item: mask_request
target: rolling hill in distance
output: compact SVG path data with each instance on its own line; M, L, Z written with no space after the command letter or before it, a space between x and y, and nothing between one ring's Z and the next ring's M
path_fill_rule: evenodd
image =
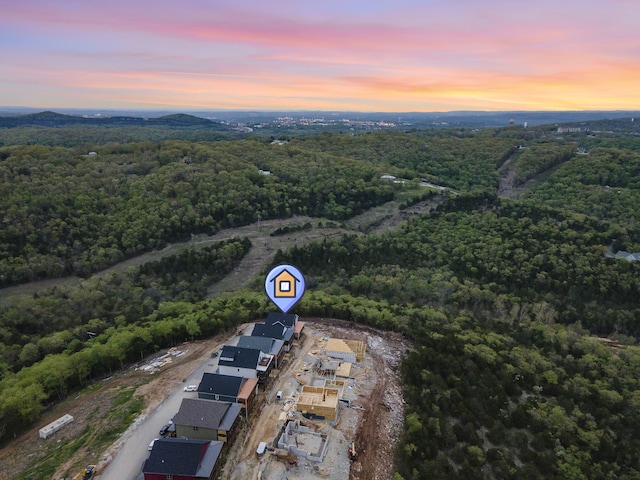
M640 111L474 111L374 113L343 111L249 111L205 110L183 111L60 109L46 111L25 107L0 107L0 128L11 128L19 126L56 126L81 125L120 126L125 125L148 126L222 128L220 122L250 125L273 121L279 118L289 118L295 121L314 119L327 122L337 122L345 119L363 122L385 122L387 128L396 127L435 128L457 127L484 128L526 124L532 126L561 123L571 123L624 118L640 118Z

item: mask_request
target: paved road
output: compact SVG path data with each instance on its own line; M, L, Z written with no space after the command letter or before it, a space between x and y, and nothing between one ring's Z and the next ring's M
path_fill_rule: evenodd
M197 398L197 392L184 392L183 388L187 385L200 383L203 373L216 371L217 365L217 359L210 358L191 372L184 383L171 393L157 409L144 418L140 418L125 434L127 439L111 462L96 478L103 480L135 480L140 477L143 464L148 457L148 446L153 439L159 437L159 430L178 412L182 399L186 397Z

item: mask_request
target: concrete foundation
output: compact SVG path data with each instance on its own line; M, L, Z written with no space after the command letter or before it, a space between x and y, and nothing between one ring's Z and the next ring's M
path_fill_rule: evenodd
M299 458L303 458L315 462L322 462L326 453L328 445L328 439L327 435L316 432L309 428L301 425L299 421L292 421L287 423L278 441L278 448L288 450Z

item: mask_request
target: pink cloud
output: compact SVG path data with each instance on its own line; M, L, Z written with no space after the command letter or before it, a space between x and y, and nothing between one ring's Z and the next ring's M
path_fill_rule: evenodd
M78 90L84 96L93 91L97 98L133 102L136 95L149 100L155 95L162 104L200 101L213 108L217 103L252 105L246 108L277 104L279 98L292 105L343 105L371 105L371 109L397 105L440 105L443 97L452 105L544 105L563 105L589 101L598 105L627 103L626 108L640 107L634 84L639 72L635 66L640 50L640 36L635 33L640 20L640 7L634 2L605 3L543 0L515 8L504 0L450 2L415 1L381 2L339 2L331 0L311 6L298 2L213 2L119 1L96 3L74 1L50 2L27 0L5 4L0 22L0 103L6 103L29 85L54 92Z

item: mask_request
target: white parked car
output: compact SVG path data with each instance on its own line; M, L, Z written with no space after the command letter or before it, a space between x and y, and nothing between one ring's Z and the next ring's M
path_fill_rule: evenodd
M154 438L150 443L148 447L149 452L150 451L152 450L154 445L157 440L159 440L158 438Z
M184 386L184 391L187 392L193 392L197 391L197 385L189 385L185 387Z

